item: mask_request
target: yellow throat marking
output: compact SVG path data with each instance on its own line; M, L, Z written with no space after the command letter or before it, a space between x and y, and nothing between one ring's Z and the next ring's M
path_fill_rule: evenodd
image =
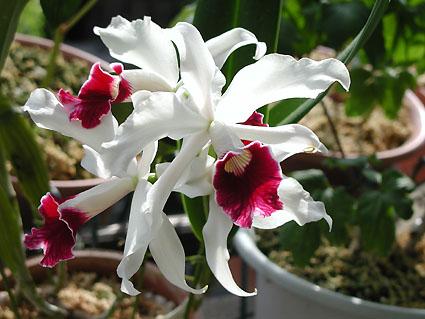
M224 166L224 170L228 173L232 173L236 176L241 176L244 172L246 167L250 162L252 158L252 153L248 150L246 149L239 155L234 156L227 161Z

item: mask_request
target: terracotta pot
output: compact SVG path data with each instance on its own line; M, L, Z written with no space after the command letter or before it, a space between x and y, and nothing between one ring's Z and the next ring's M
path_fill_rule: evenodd
M405 95L404 100L410 111L411 118L413 127L413 131L411 135L403 144L396 148L376 153L377 157L383 162L385 166L395 165L403 170L408 175L411 171L411 166L406 168L406 163L416 162L420 152L424 150L425 144L425 110L424 105L416 95L412 91L408 90ZM297 154L286 160L281 164L283 172L290 172L303 169L312 168L320 168L322 167L321 163L327 156L320 153L310 154L306 154ZM329 151L327 157L334 157L341 158L341 153ZM359 154L346 154L346 158L354 158L359 156Z
M116 270L122 258L122 254L117 251L94 249L84 249L86 250L74 251L75 258L67 261L67 271L70 272L80 271L94 272L102 276L115 276L119 279L116 273ZM143 289L147 290L156 294L160 295L173 302L176 306L182 303L188 295L188 293L173 285L164 278L157 267L153 264L148 262L145 269L143 281ZM48 278L48 269L39 265L42 256L35 256L26 260L26 264L34 280L37 284L42 282ZM196 312L191 318L199 318L200 314ZM1 280L0 281L0 289L2 289ZM10 280L12 285L13 280ZM8 274L10 279L10 272Z

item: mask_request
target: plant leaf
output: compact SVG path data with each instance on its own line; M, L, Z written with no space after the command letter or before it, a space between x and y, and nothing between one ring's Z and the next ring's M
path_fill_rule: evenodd
M315 222L306 224L301 227L293 221L282 226L280 232L280 237L281 249L292 252L294 263L298 266L303 266L307 264L314 253L320 245L321 239L321 227L320 222Z
M193 232L198 239L202 244L203 240L202 230L206 222L206 215L204 211L205 209L204 202L204 198L200 197L190 198L182 194L182 201L184 209L189 219Z
M369 251L374 251L382 256L386 256L391 251L395 238L395 229L394 212L384 196L378 191L370 191L372 192L365 193L359 200L357 211L359 224L361 232L361 236L364 248Z
M336 57L347 65L364 45L369 38L381 19L387 8L388 4L388 0L377 0L373 8L365 25L356 37L344 50L344 51ZM301 105L293 112L288 116L284 118L276 119L276 122L280 125L298 122L301 119L317 104L325 97L329 89L318 95L317 99L309 99ZM278 103L273 107L280 107L280 103Z
M68 0L64 1L52 0L40 0L40 3L43 10L45 16L52 31L56 29L59 25L68 21L79 8L82 0Z
M34 134L26 121L17 113L13 111L9 102L5 96L0 95L0 143L5 153L5 155L11 162L23 193L29 200L33 207L34 213L38 213L37 207L39 206L40 198L49 191L49 178L46 163L42 158L41 152L34 138Z
M342 186L337 188L328 188L324 191L321 199L324 203L328 214L332 217L333 221L332 231L325 233L327 237L333 245L341 245L349 243L350 237L348 231L349 224L351 224L354 216L354 199Z
M15 34L19 21L22 12L25 6L29 0L14 0L12 1L1 1L0 18L0 75L4 65L4 64L9 53L9 50Z

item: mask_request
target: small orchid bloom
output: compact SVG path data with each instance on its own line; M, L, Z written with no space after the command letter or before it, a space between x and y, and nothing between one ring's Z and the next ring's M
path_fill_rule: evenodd
M23 110L28 112L36 125L42 128L58 131L64 135L72 137L91 147L98 150L102 142L112 140L118 125L116 120L111 113L111 103L115 103L122 102L130 96L131 92L131 87L129 83L119 75L123 72L123 66L117 63L111 64L111 67L118 75L112 75L102 70L99 63L95 63L92 67L87 81L83 84L77 97L73 97L68 91L60 90L58 94L60 102L55 98L54 94L45 89L37 89L32 93L23 108Z
M83 84L77 97L73 97L69 91L64 91L62 88L58 93L59 98L65 108L70 110L69 117L70 120L81 120L82 128L90 129L99 126L101 117L109 113L111 109L111 103L116 103L123 102L131 93L131 85L119 75L123 72L123 66L117 63L111 64L112 69L118 74L117 76L111 75L101 69L99 62L92 66L88 80Z
M77 231L84 223L109 207L130 192L135 191L131 207L129 223L123 258L118 267L117 274L122 280L121 291L136 296L139 292L134 287L130 280L141 265L148 247L161 272L173 284L189 292L199 294L204 292L208 288L194 289L188 286L185 280L185 255L183 247L174 228L166 215L152 215L144 209L147 193L151 186L147 180L150 170L150 166L156 154L156 145L150 144L143 152L141 160L136 164L136 160L131 162L125 175L105 182L77 195L66 198L58 198L49 193L42 198L39 210L46 222L40 229L33 228L31 235L25 235L24 245L29 249L38 249L42 248L45 256L41 262L41 266L52 267L60 261L74 258L72 250L75 245ZM102 177L109 174L107 167L103 164L97 152L85 145L86 156L84 160L84 166L92 173ZM171 256L173 263L169 262Z
M54 267L59 261L74 258L72 250L75 245L76 234L80 227L90 219L109 207L130 192L134 190L134 181L130 178L126 178L109 181L101 184L91 189L72 197L64 198L58 198L49 193L42 197L39 211L46 221L40 229L32 228L32 235L25 234L24 243L27 248L32 250L43 248L44 257L40 264L46 267Z
M93 32L99 36L108 48L111 56L121 61L135 65L141 69L123 71L122 77L130 83L134 92L140 90L170 92L175 92L181 84L179 77L178 56L173 43L176 39L174 28L168 29L163 29L152 21L150 17L135 20L131 22L120 16L112 18L111 23L105 28L95 27ZM222 67L228 56L239 47L250 44L256 44L255 60L261 58L266 52L266 44L258 41L254 34L242 28L236 28L210 40L206 44L212 55L218 68Z

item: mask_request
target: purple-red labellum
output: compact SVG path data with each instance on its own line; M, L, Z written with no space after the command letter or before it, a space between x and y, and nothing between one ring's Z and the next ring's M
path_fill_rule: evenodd
M277 190L282 179L280 166L272 156L268 146L263 145L259 142L253 142L243 149L241 153L228 152L223 158L217 161L213 184L216 191L216 201L226 214L230 216L233 222L240 227L249 228L252 224L252 216L268 217L275 211L283 208L283 204L279 199Z
M65 201L74 197L62 198L58 198L49 193L41 198L41 204L39 207L39 211L45 220L44 224L40 229L32 228L32 235L26 234L24 241L25 247L32 250L37 249L43 249L44 257L40 263L43 267L52 267L62 260L72 259L74 256L71 249L75 246L75 236L78 229L89 219L84 213L68 210L59 212L59 205Z
M116 103L124 101L131 93L131 85L124 79L120 75L122 71L122 66L115 64L111 67L117 72L117 76L111 75L100 68L100 63L97 63L92 66L88 80L83 84L77 97L72 96L71 92L60 89L58 95L61 102L68 111L70 120L80 120L83 127L87 129L94 128L100 124L102 116L108 114L111 108L111 103Z

